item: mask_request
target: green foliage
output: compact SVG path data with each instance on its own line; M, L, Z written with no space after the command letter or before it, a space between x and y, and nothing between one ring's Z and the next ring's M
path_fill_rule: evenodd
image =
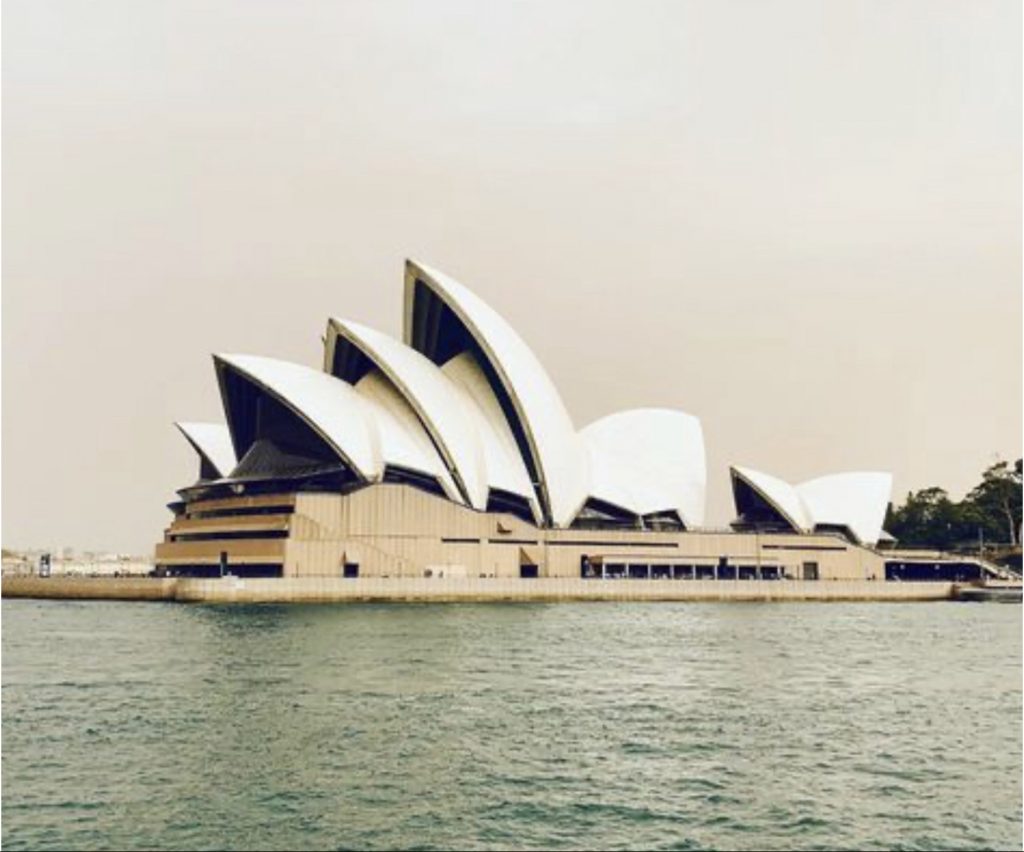
M944 489L933 487L910 493L902 506L895 508L890 504L884 527L904 546L920 546L944 549L977 541L982 537L986 543L1020 544L1022 505L1022 460L1018 459L1012 468L1006 461L991 465L983 474L981 482L960 502L951 501Z

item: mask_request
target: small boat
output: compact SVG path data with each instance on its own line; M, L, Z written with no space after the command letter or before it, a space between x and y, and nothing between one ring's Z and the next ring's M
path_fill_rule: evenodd
M955 584L953 590L953 599L966 602L991 602L1018 603L1022 602L1022 584L1018 582L1004 582L996 581L980 584Z

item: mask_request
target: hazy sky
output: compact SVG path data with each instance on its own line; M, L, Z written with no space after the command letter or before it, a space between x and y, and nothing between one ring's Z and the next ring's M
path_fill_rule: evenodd
M710 523L731 518L727 465L745 463L794 481L848 468L893 470L896 494L938 483L959 498L997 454L1010 460L1021 453L1021 2L820 2L327 2L64 2L8 0L3 5L3 543L13 547L69 545L149 552L171 517L163 505L198 472L192 452L171 425L174 419L223 419L210 353L248 351L317 365L327 316L346 316L400 336L403 258L412 255L472 287L510 321L548 367L578 427L621 407L678 406L702 418L708 451Z

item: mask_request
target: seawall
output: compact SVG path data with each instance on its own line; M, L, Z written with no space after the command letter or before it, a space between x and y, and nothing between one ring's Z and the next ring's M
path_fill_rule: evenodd
M0 586L3 597L19 598L88 599L143 601L173 600L177 581L172 578L128 577L92 577L52 576L46 579L35 576L13 576L1 578Z
M85 599L219 603L451 602L669 601L686 602L709 601L928 601L952 599L954 584L933 582L907 583L864 581L771 581L601 580L573 578L502 579L450 578L358 578L314 577L274 579L115 578L9 577L2 579L2 597L14 598Z

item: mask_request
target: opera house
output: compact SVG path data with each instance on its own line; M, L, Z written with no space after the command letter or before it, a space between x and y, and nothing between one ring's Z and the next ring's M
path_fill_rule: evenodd
M729 530L703 528L707 474L702 424L691 414L665 408L619 411L577 430L556 388L534 353L504 319L467 288L441 273L409 260L405 272L403 342L349 320L331 318L327 326L322 369L247 354L213 356L226 422L176 424L199 456L199 478L170 507L175 515L155 553L158 572L172 576L301 577L564 577L696 580L971 579L972 566L940 560L895 560L882 527L893 481L887 473L840 473L793 485L745 466L730 468L737 517Z

